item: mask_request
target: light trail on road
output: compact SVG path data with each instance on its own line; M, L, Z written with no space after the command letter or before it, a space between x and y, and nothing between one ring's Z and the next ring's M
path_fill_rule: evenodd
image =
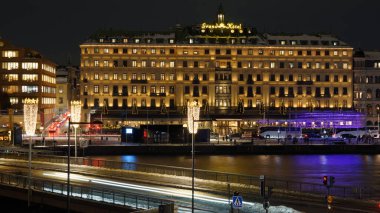
M169 199L174 197L177 201L180 199L191 199L191 193L186 190L174 189L168 189L127 183L120 182L97 178L92 178L81 175L75 174L71 174L69 179L73 180L80 181L88 183L97 184L138 191L148 193L155 193L161 195L168 196ZM224 198L197 193L195 193L195 201L213 205L210 207L219 209L224 211L229 210L230 207L228 199ZM261 203L257 203L244 201L244 207L240 209L240 212L252 212L253 209L255 213L256 212L266 212L263 208ZM270 209L271 212L295 213L299 211L283 206L271 206ZM66 179L67 177L67 173L59 172L43 172L43 176L49 176L57 178ZM217 209L214 211L218 211Z

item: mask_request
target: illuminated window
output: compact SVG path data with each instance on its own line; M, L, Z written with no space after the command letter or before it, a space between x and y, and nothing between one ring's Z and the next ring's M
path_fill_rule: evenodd
M280 50L279 54L282 56L285 55L285 51L284 50Z
M137 67L137 61L133 60L132 63L132 67Z
M128 39L126 38L124 38L123 41L123 43L128 43Z
M138 74L134 73L132 75L132 80L137 80L137 75Z
M94 85L94 93L99 93L99 86L98 85Z
M194 51L193 53L194 55L198 55L200 53L198 51Z
M36 74L23 74L22 76L22 80L24 81L31 82L38 81L38 75Z
M9 81L7 82L18 81L18 74L5 74L4 76L4 80L5 80Z
M194 41L191 37L189 40L190 45L191 44L195 43L194 42Z
M156 62L155 61L151 61L151 67L156 67Z
M112 43L116 43L116 39L112 39L111 41Z
M109 67L109 60L108 62L107 60L103 62L104 67Z
M160 93L165 93L165 86L160 86Z
M160 62L160 67L165 67L165 62L163 61Z
M144 59L141 64L142 67L146 67L146 61Z
M104 73L104 80L109 80L109 76L107 72L105 75Z
M155 86L151 86L150 89L150 93L156 93L156 87Z
M170 74L169 76L169 80L175 80L175 74Z
M137 93L137 86L133 85L132 88L132 93L135 94Z
M23 62L22 65L22 69L29 70L38 69L38 63L36 62Z
M9 51L3 51L2 54L3 57L10 58L18 57L18 51L13 51L7 50Z
M156 49L151 49L151 53L154 54L156 54Z
M20 68L19 67L19 63L17 62L3 62L2 65L2 69L11 70Z
M176 67L175 66L175 62L174 61L170 61L169 66L172 68Z
M160 54L165 54L165 49L160 49Z
M113 80L118 80L118 75L119 74L115 73L113 75Z
M22 86L22 92L25 93L37 93L38 91L38 86Z
M146 75L147 74L143 73L141 75L141 80L146 80Z
M172 44L174 43L174 39L169 39L169 43Z
M19 100L17 97L10 97L10 102L12 105L17 104L18 104Z
M258 52L259 55L263 55L264 53L265 52L261 49L259 49Z
M99 75L100 74L96 73L94 75L94 80L99 80Z
M151 80L155 80L156 78L155 77L156 75L155 74L151 74Z
M338 51L333 51L333 55L336 56L338 56Z
M104 53L109 53L109 49L107 48L105 48L104 51Z
M275 68L275 62L270 62L270 68Z
M137 49L135 48L133 48L132 51L133 54L137 54Z
M141 93L145 94L147 90L146 91L146 86L141 86Z
M165 74L163 73L161 73L160 78L160 80L165 80Z
M127 80L127 74L125 73L122 74L122 79L125 80Z
M348 69L348 63L343 63L343 69Z
M109 86L108 85L104 85L103 88L103 93L109 93Z
M97 60L94 61L94 66L97 67L99 67L99 61Z

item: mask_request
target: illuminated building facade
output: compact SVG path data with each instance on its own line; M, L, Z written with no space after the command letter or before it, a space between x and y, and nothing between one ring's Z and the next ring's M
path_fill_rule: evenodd
M315 110L344 110L352 108L352 60L353 48L331 35L275 35L258 33L254 28L243 27L243 25L225 21L223 11L220 7L217 16L217 21L213 23L205 23L188 27L177 26L174 30L163 33L138 33L98 32L81 45L81 99L86 113L97 112L93 109L108 108L108 114L102 117L113 123L121 123L127 121L127 125L156 124L184 124L187 103L195 101L201 105L201 118L208 118L213 121L201 123L222 135L238 132L242 129L256 126L261 118L276 120L286 119L289 112Z
M65 113L70 110L70 101L75 100L80 100L79 94L79 84L80 72L79 67L75 66L58 66L56 70L56 90L57 94L56 99L56 113L60 114Z
M365 114L366 116L366 122L367 126L378 126L378 115L380 112L380 52L370 51L356 51L354 57L354 106L356 110Z
M11 104L14 109L23 109L23 101L27 98L31 98L35 99L38 98L39 110L39 114L38 118L42 126L54 116L54 111L56 96L55 92L56 90L55 64L52 62L44 58L36 51L29 49L16 47L9 43L1 39L0 40L0 54L1 52L0 61L1 65L0 70L0 76L1 80L0 89L9 95Z

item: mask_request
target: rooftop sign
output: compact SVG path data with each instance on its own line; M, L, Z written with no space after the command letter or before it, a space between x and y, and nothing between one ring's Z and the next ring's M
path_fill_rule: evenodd
M240 30L242 29L242 25L240 24L235 24L231 22L229 23L218 23L212 24L202 23L201 28L201 29L205 30L203 29L232 29L230 30L235 29Z

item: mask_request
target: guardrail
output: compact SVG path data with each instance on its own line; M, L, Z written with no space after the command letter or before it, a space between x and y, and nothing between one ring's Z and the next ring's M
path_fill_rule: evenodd
M148 197L135 194L127 193L121 191L113 190L97 187L90 187L75 185L70 185L70 196L81 199L108 203L116 205L126 206L137 209L146 209L159 208L160 205L173 204L174 202L172 201L155 198ZM65 182L53 181L44 179L32 178L31 181L31 189L35 191L58 194L67 196L67 185ZM28 189L28 177L23 176L19 175L11 174L0 173L0 184L27 189Z
M85 158L71 158L71 164L82 165L114 169L120 169L136 171L150 173L154 173L177 176L190 177L192 176L192 172L191 168L187 168L179 167L137 163L105 160ZM322 184L310 183L266 177L266 184L275 188L293 192L307 193L321 195L325 195L327 191L326 187ZM205 170L195 169L195 177L199 179L226 182L258 186L260 185L259 176L253 176ZM372 187L356 186L338 186L336 185L329 190L333 195L345 198L364 199L375 199L380 198L380 191ZM67 164L67 157L51 156L33 156L34 161L35 160L46 162ZM11 157L19 159L27 160L27 154L21 154ZM0 157L9 158L11 154L9 153L0 153Z

